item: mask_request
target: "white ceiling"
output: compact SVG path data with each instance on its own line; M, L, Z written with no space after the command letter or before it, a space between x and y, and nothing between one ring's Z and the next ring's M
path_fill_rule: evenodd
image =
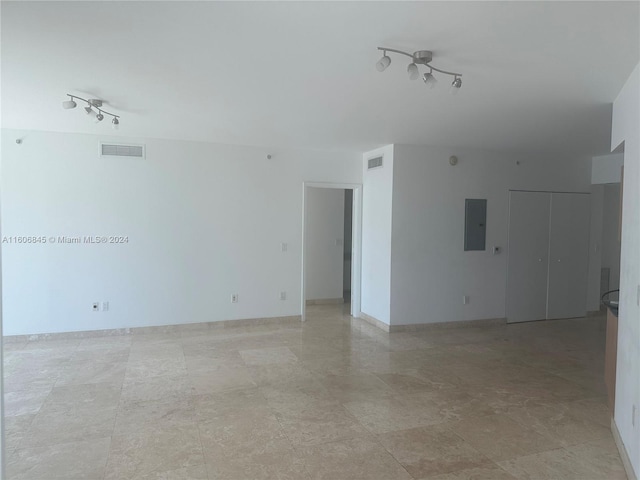
M639 59L639 2L298 2L44 2L2 2L2 127L102 134L113 134L108 123L94 124L81 109L64 110L60 107L66 93L106 99L106 109L122 115L120 135L196 140L236 144L362 150L389 143L403 143L516 150L556 150L600 154L609 151L610 105ZM406 76L407 57L396 57L384 73L375 71L379 45L406 50L433 49L435 66L464 73L460 95L449 95L450 78L441 76L437 88L429 91L420 80L412 82Z

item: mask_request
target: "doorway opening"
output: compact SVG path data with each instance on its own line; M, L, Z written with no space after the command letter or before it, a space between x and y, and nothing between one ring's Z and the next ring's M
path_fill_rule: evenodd
M302 281L301 311L302 321L306 320L306 305L331 304L341 304L344 311L355 317L360 316L360 269L361 227L361 185L355 184L306 183L303 186L303 238L301 283Z

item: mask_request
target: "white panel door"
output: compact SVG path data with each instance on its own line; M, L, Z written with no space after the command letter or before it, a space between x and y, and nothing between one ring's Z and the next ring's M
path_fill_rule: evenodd
M506 313L508 322L518 322L545 319L547 311L547 290L549 237L550 193L540 192L522 192L510 191L509 216L507 295Z
M548 285L547 318L551 319L581 317L586 314L587 281L590 225L590 194L552 193L551 198L549 279Z

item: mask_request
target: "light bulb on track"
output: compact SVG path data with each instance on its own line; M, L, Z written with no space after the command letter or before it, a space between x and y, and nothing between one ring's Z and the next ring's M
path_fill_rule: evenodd
M426 85L431 89L432 89L436 86L437 80L437 79L433 76L432 71L427 73L423 74L423 80Z
M391 62L391 58L385 54L376 64L376 69L380 72L384 71L390 64Z
M451 94L456 96L459 91L462 84L462 82L461 78L455 76L454 80L451 85Z
M417 65L414 63L410 63L407 68L407 72L410 80L416 80L419 76L419 71Z

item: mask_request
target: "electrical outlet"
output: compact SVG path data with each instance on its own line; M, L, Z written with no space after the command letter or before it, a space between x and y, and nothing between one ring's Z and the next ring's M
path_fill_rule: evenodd
M280 294L280 300L286 300L287 296L286 298L286 291L281 291Z
M288 244L284 242L282 243L281 244L281 252L287 252L288 250Z
M94 302L92 305L92 311L97 312L100 310L100 303L98 302Z
M632 426L635 427L635 426L636 420L635 422L636 416L637 408L635 404L633 404L632 409L631 422L632 420Z
M102 304L102 310L105 311L109 311L109 302L107 301L103 301Z
M470 299L469 296L465 295L464 297L463 295L463 305L466 305L470 303Z
M237 293L231 295L231 303L238 303L239 297Z

